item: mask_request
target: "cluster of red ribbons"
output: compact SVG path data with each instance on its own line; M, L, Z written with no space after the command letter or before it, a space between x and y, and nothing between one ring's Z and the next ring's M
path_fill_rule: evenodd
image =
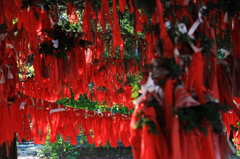
M142 66L137 65L134 60L129 60L123 59L124 55L123 54L124 45L120 39L120 31L118 28L118 22L115 11L113 12L114 25L113 29L114 33L113 42L108 39L109 43L105 47L104 38L104 34L97 33L93 35L86 24L90 25L87 15L96 18L96 20L100 20L100 16L95 16L95 12L90 11L92 10L90 3L84 10L83 21L83 31L85 34L84 40L89 40L93 42L93 45L89 45L87 49L78 45L78 41L74 41L76 46L67 52L68 60L57 58L53 55L47 55L39 54L38 45L47 39L49 40L45 33L42 33L42 30L48 30L51 28L52 20L48 18L48 13L36 7L31 7L27 9L19 10L17 27L19 30L17 35L10 38L14 42L18 57L22 64L27 63L27 56L34 53L34 67L35 75L34 80L29 80L34 84L21 84L18 90L30 96L50 101L55 101L62 98L62 96L69 97L74 93L76 100L80 94L90 94L88 87L88 83L94 83L95 92L94 93L95 100L99 100L99 102L104 102L106 98L104 96L105 92L97 88L100 87L104 87L108 90L107 95L109 97L108 101L108 105L119 104L130 105L130 91L129 84L125 84L127 75L131 75L136 74L140 70ZM108 54L115 55L115 48L120 45L121 51L121 59L108 58L108 62L100 55L104 53L104 48L108 50ZM108 13L108 6L103 5L101 12ZM144 59L149 59L149 54L142 50L143 54L145 54ZM116 100L115 99L118 94L124 98ZM109 12L108 17L111 22L112 18ZM36 92L42 92L36 96ZM23 69L24 65L19 66ZM30 43L30 52L28 47ZM104 0L102 4L106 4ZM25 69L23 73L27 73ZM71 8L71 5L67 6Z
M236 73L238 70L236 66L240 63L231 56L219 62L216 57L217 49L215 41L209 49L210 56L203 56L203 50L200 46L202 42L197 42L195 47L190 41L188 46L192 48L190 51L184 44L178 41L177 35L174 39L170 40L167 29L172 26L167 24L166 20L171 23L182 19L181 15L187 16L190 22L188 25L175 23L181 34L185 34L191 38L195 39L195 36L202 32L208 39L216 39L214 26L221 30L225 30L227 21L223 19L224 14L227 18L227 13L222 12L217 24L209 25L210 21L212 22L217 11L217 8L209 13L209 17L203 16L201 9L199 10L197 18L189 14L184 7L177 11L182 14L176 14L177 17L170 16L164 18L162 13L165 9L160 1L156 1L156 11L152 16L152 23L155 24L159 23L160 31L160 35L150 34L146 34L147 48L149 52L155 45L157 49L155 49L160 57L159 62L164 58L168 58L175 57L176 63L186 71L177 79L182 81L182 88L176 88L177 82L166 75L162 75L161 79L165 78L166 82L161 84L162 90L159 92L159 86L155 86L153 82L148 81L144 84L142 90L143 94L136 102L137 106L132 116L131 127L131 139L134 157L138 159L142 158L200 158L228 158L228 153L234 153L234 151L229 143L227 136L223 133L217 134L213 131L211 125L207 122L205 126L208 130L208 135L205 135L198 130L194 130L187 132L182 129L179 124L178 117L172 115L172 107L175 109L183 107L187 107L200 105L210 101L219 102L228 105L233 109L232 113L223 113L223 121L227 126L228 138L231 130L230 124L236 127L237 118L240 119L240 111L237 106L233 101L233 97L239 97L239 93L233 87L239 83ZM234 44L234 57L238 59L238 53L237 49L238 41L238 25L239 21L236 15L233 26L231 21L230 31L234 27L232 34ZM199 1L184 1L178 0L170 3L172 4L186 6L190 3L197 6L206 5L207 2L213 2L210 0L203 0L203 4ZM163 52L157 50L159 43L156 39L161 38L161 45L163 48ZM185 55L191 58L189 63L183 60ZM191 97L194 93L197 97L197 101ZM159 117L165 125L161 127ZM238 133L234 131L234 138L238 137ZM160 69L161 62L155 69ZM156 109L156 102L158 105L160 110ZM157 133L152 132L154 127ZM160 79L154 79L156 83ZM206 98L209 94L211 98ZM228 61L229 66L225 65ZM220 32L216 33L218 37ZM235 61L231 64L229 61ZM173 42L175 42L175 49L173 43ZM235 143L239 143L237 139Z
M175 81L170 80L166 82L164 98L162 95L161 90L158 86L151 85L151 90L148 84L147 92L141 99L132 115L131 124L131 141L133 149L133 154L135 159L152 158L156 159L161 158L177 158L180 156L185 159L198 158L209 158L213 159L220 158L228 158L229 153L234 153L234 150L224 133L216 134L213 130L211 125L206 121L205 126L208 131L207 135L197 129L186 131L182 129L177 116L173 116L169 110L170 109L169 104L173 105L175 109L182 107L189 107L200 106L199 102L192 98L183 86L178 86L172 91L174 87L173 85ZM154 105L151 105L151 100L155 100ZM159 108L155 107L157 103ZM164 114L166 118L164 119ZM225 124L230 124L230 122ZM153 131L154 128L156 132Z
M2 124L0 134L1 134L0 143L13 139L15 133L17 133L19 141L21 142L23 137L26 140L34 140L34 144L44 144L49 130L50 132L50 142L55 144L57 135L59 134L63 137L64 141L69 140L73 146L77 144L76 136L80 134L85 134L87 138L89 144L95 144L95 147L104 146L108 141L112 147L118 147L118 141L120 141L126 146L130 146L130 119L129 115L117 114L119 113L113 114L109 112L92 111L70 108L60 105L54 103L50 103L43 100L39 100L31 97L22 96L18 96L15 100L9 107L9 113L7 103L2 103L1 112L1 116L0 121Z
M222 116L224 124L226 127L226 131L229 139L233 139L234 145L235 145L237 150L239 150L240 149L239 144L240 144L240 140L238 139L240 139L239 132L240 132L238 123L239 119L239 117L235 114L233 110L229 111L228 113L224 113ZM236 97L234 97L234 101L238 106L240 102L240 99ZM230 136L231 135L233 136Z
M66 141L68 135L71 143L75 144L76 135L80 133L80 129L72 131L81 124L81 131L86 134L90 143L95 143L96 146L103 145L108 141L115 147L119 138L127 147L129 144L128 129L129 119L120 115L110 116L106 113L100 116L94 116L94 112L81 110L74 110L69 108L65 111L50 113L51 109L58 109L58 104L50 104L46 101L55 101L64 97L71 98L73 92L75 100L79 98L80 94L87 94L90 100L102 102L106 101L108 105L121 104L132 108L130 96L131 87L125 84L128 75L136 74L141 68L132 61L124 59L124 40L120 32L117 1L113 0L112 7L108 6L108 0L101 0L101 9L97 13L89 0L85 0L86 4L82 19L82 31L86 37L84 39L94 43L86 48L77 45L68 52L68 60L57 58L53 55L48 56L40 54L37 46L45 40L46 36L42 30L51 28L56 20L48 16L55 13L51 10L47 12L37 7L21 8L21 0L1 0L0 5L0 24L6 23L11 38L4 41L4 45L0 45L0 100L2 100L0 120L1 128L0 143L11 140L15 131L19 136L28 139L34 138L35 143L44 143L48 126L51 130L51 142L55 141L56 135L60 133ZM227 12L222 12L218 15L217 9L211 11L207 17L201 16L200 10L197 19L188 13L187 6L176 10L176 17L170 15L165 19L162 13L165 9L160 1L156 1L155 11L150 18L135 8L133 0L119 0L119 11L125 12L125 5L129 5L129 11L135 16L135 32L141 31L143 22L147 26L159 24L160 34L146 33L146 48L142 44L142 59L141 64L148 63L155 57L155 45L161 37L163 50L162 58L178 57L177 50L188 56L193 54L192 63L186 66L186 73L181 78L187 90L194 90L199 99L199 103L205 103L204 94L208 89L214 98L218 99L223 104L230 105L233 109L233 114L223 114L223 120L227 127L228 135L230 131L229 124L236 124L236 116L240 118L240 113L236 105L233 101L233 97L240 97L239 91L235 89L231 90L232 86L240 86L237 75L239 74L238 67L239 62L235 61L230 68L231 76L225 66L216 67L216 43L211 46L210 57L203 57L201 50L195 48L194 52L176 41L174 45L168 34L165 21L176 22L187 16L190 23L185 27L192 31L188 32L189 37L194 37L194 31L191 27L195 19L197 25L196 34L201 32L210 39L216 39L214 28L215 26L217 38L226 36L220 31L229 28L233 44L234 58L239 58L239 44L240 32L238 15L233 18L229 17ZM167 136L160 127L156 128L159 134L154 136L148 133L149 128L146 124L141 130L136 129L132 130L134 135L132 142L134 146L134 156L145 158L151 154L151 158L157 158L169 156L171 148L173 157L180 156L184 158L213 158L217 158L222 149L220 142L225 142L224 137L218 137L210 130L211 135L205 136L196 131L185 133L180 129L176 118L172 117L169 105L174 104L173 92L172 92L174 80L167 80L164 90L165 119L167 124ZM34 63L35 75L34 79L19 83L16 61L19 60L19 64L25 64L30 54L34 54ZM139 111L149 120L156 124L156 112L150 108L145 108L145 99L143 99L133 115L133 123L137 120ZM23 99L27 106L19 110L22 100L17 98L10 108L10 116L8 112L7 99L15 95L17 90L24 94L42 100L35 100L31 98ZM177 0L170 3L176 5L188 6L190 2L197 7L205 5L209 2L219 2L216 0L202 0L202 4L197 4L201 1L191 0L187 1ZM99 23L104 33L106 33L106 27L108 23L112 31L112 37L106 47L104 40L104 35L96 32ZM75 5L69 2L67 6L68 14L72 23L77 23L79 18L77 14ZM105 50L114 58L116 47L119 47L120 59L106 59L101 57ZM7 43L14 43L17 54L13 49L4 48ZM18 29L17 36L13 32L13 27ZM17 24L13 25L12 20L18 18ZM89 87L89 83L93 83L93 88ZM33 125L32 130L29 125L30 121ZM234 137L238 137L238 133L234 133ZM166 145L163 150L160 145ZM213 151L212 145L217 145ZM184 104L173 105L179 107ZM220 155L225 158L226 153ZM90 19L94 21L93 26ZM155 98L152 94L148 96ZM28 113L31 118L29 122ZM194 49L193 44L189 45ZM93 133L89 133L91 128ZM154 145L155 141L159 141Z
M50 72L50 78L44 78L38 71L43 71L39 65L39 61L43 60L39 55L39 60L35 62L35 80L29 80L20 83L21 87L17 90L27 95L35 98L42 99L49 101L55 101L60 99L63 97L67 98L71 98L74 92L74 99L78 99L80 94L87 93L89 99L93 101L97 101L101 103L106 101L109 106L111 106L114 104L123 104L131 109L133 105L131 101L131 89L133 88L128 85L130 84L125 84L127 76L127 69L130 69L132 73L138 70L138 67L136 67L130 63L122 63L115 60L109 60L115 64L108 65L104 62L99 61L98 64L86 65L84 70L81 66L77 67L77 61L71 58L70 61L71 67L69 72L65 72L62 64L64 63L63 59L58 59L51 57L47 57L51 60L49 67L45 67L45 70L49 68ZM89 89L89 85L92 81L94 86L91 95ZM122 79L122 81L118 81L117 79ZM35 59L38 58L36 54Z
M94 101L105 102L110 106L114 104L123 104L131 108L133 106L130 99L131 87L125 84L127 76L138 72L139 68L133 60L124 60L124 44L121 37L116 8L116 0L113 4L113 15L111 15L107 0L103 0L100 14L93 13L90 1L86 1L87 6L84 10L83 18L83 32L86 36L86 40L92 41L94 45L89 45L87 50L77 45L68 52L68 60L58 59L53 55L47 56L39 54L38 45L46 39L46 35L41 31L51 29L55 19L49 18L51 11L49 13L37 7L21 8L21 0L2 0L0 7L0 12L4 12L0 18L0 24L6 23L8 27L8 34L11 41L6 40L2 42L1 52L6 53L1 55L1 86L2 88L0 93L2 102L1 107L1 138L0 143L13 139L16 132L20 141L23 137L26 140L33 139L35 143L44 144L45 142L48 128L50 127L50 141L55 142L57 134L61 134L66 141L70 135L70 142L76 145L76 136L80 133L86 133L89 143L95 143L96 146L104 145L108 142L115 148L119 139L126 146L130 146L129 133L130 118L118 114L104 113L100 116L91 111L67 109L64 111L50 113L52 109L58 109L63 110L64 106L58 108L58 104L51 104L45 101L55 101L64 97L70 98L74 92L74 98L78 99L79 95L87 93L88 97ZM23 82L19 82L16 61L19 61L20 69L25 73L24 66L30 54L34 54L34 62L35 78ZM104 35L97 32L92 36L90 18L94 19L95 31L97 28L97 24L100 23L105 34L106 27L105 14L113 32L113 41L108 43L108 46L104 46ZM100 56L104 52L104 48L108 47L109 54L115 55L115 47L120 47L121 59L108 59L108 63ZM28 96L37 98L42 100L36 100L33 98L19 98L8 107L7 102L8 98L15 95L17 91L21 92ZM72 23L77 22L78 18L76 10L72 10L75 6L69 3L67 7L70 18ZM14 43L14 49L5 49L5 43ZM91 95L88 84L94 82L94 88ZM17 24L13 25L12 20L18 18ZM18 29L17 35L14 32L14 28ZM126 5L121 2L121 7ZM134 7L131 7L132 12Z
M106 71L100 72L101 64L96 64L96 60L105 61L99 56L104 52L104 48L108 48L109 54L115 55L115 51L116 47L120 47L121 57L119 61L114 61L113 64L118 66L118 62L123 62L124 52L124 40L121 36L116 7L118 5L121 12L125 12L125 6L129 5L129 11L136 17L135 26L136 31L141 31L142 25L140 24L146 23L147 27L151 27L147 16L134 7L134 3L132 0L126 1L121 1L117 4L115 0L113 2L112 8L108 5L108 1L104 0L101 1L101 8L96 15L96 11L90 1L86 0L86 5L82 20L82 31L86 36L86 40L92 41L93 45L89 46L87 51L79 46L69 51L68 56L70 57L67 63L63 60L39 55L37 46L44 40L38 36L45 37L41 30L49 30L55 21L48 16L54 12L52 9L49 13L37 7L21 8L21 0L3 0L1 6L0 10L5 12L0 18L1 24L5 22L10 30L15 27L12 23L12 19L18 19L17 26L19 30L17 35L11 37L17 51L19 59L22 63L26 63L26 57L32 53L36 53L34 65L35 71L35 82L39 85L44 84L40 87L48 86L50 90L45 93L52 95L54 100L58 99L54 93L58 96L65 95L66 89L73 88L70 92L73 92L77 98L81 93L88 93L88 84L92 82L96 83L106 77L110 80L104 80L104 84L100 83L102 87L109 83L110 93L114 94L121 83L116 82L121 73L127 74L129 71L135 73L140 69L136 66L131 65L127 72L120 72L121 69L117 69L118 75L116 78L116 72L111 71L111 62L107 63ZM187 27L193 25L193 18L184 7L178 10L177 17L173 17L169 16L167 20L163 18L163 14L164 8L160 1L156 1L156 11L151 17L153 25L159 23L160 34L158 37L153 33L146 33L146 50L142 52L142 63L148 63L155 57L154 46L159 37L163 40L164 57L173 57L174 46L168 35L164 22L166 20L173 21L174 18L178 18L174 20L182 20L182 16L187 16L190 22ZM217 30L216 35L220 34L220 30L226 30L226 24L234 21L234 25L228 25L232 32L232 36L234 47L234 57L238 57L238 35L239 33L237 16L233 19L228 19L227 13L222 12L217 21L222 23L216 23ZM213 91L214 97L218 98L217 91L215 63L215 58L209 58L205 64L210 62L212 71L207 78L211 80L210 89ZM208 19L202 18L203 22L200 26L203 30L205 35L211 39L215 39L214 33L208 23L216 12L216 9L209 13ZM104 34L106 31L106 26L108 22L113 34L111 46L104 46L104 35L97 33L97 27L100 23ZM73 22L78 22L78 17L76 14L76 7L71 1L67 5L67 12ZM171 2L178 5L187 6L190 1L181 1ZM46 79L42 77L43 72L48 70L51 76ZM70 69L65 71L67 64L70 63ZM94 26L90 22L90 18L94 19ZM202 4L206 4L209 0L204 0ZM212 48L212 54L214 54L216 48ZM90 27L94 27L94 35ZM63 90L63 86L68 88ZM196 4L197 0L192 2ZM30 43L30 52L28 47ZM68 71L68 74L63 72ZM72 79L65 79L67 77ZM225 35L221 33L223 37ZM123 79L125 77L119 77ZM110 11L112 9L112 14Z
M7 39L5 44L5 42L0 40L0 100L3 101L7 101L9 97L10 98L14 96L19 85L18 85L20 81L19 80L18 74L19 72L17 66L15 53L16 53L13 48L13 44L9 41Z

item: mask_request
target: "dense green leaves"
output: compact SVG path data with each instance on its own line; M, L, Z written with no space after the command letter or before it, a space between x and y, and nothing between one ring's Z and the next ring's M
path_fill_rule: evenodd
M140 119L135 123L134 128L137 129L142 129L143 126L148 126L148 129L149 133L156 134L158 134L158 131L156 126L153 121L149 119L146 117L142 117L144 116L140 117Z
M88 110L97 111L99 110L103 112L108 111L112 112L113 113L129 114L132 113L133 110L129 110L128 108L121 105L120 106L116 105L112 106L111 108L107 107L107 105L102 104L102 105L97 102L90 101L85 94L84 96L81 95L79 99L75 101L74 98L69 99L67 98L62 98L62 99L57 101L56 103L61 104L65 106L75 108Z
M109 142L104 146L96 147L92 144L88 144L86 135L83 134L76 136L77 140L77 145L71 145L69 141L65 142L61 136L62 135L58 135L57 138L56 143L50 143L48 134L46 142L42 149L38 152L37 156L40 158L47 159L71 159L90 158L98 158L101 156L105 156L105 158L132 158L131 149L130 147L123 148L123 144L119 142L119 146L116 148L117 147L112 148Z
M151 17L151 15L155 12L155 8L156 6L155 0L137 0L135 1L136 5L137 8L142 10L144 14L148 15L147 16Z
M66 158L71 159L75 159L79 158L80 155L78 151L79 147L75 146L77 145L73 145L68 141L64 141L60 134L59 136L58 134L56 141L56 143L50 143L49 139L50 137L48 134L46 142L43 148L38 153L38 157L44 157L57 159ZM80 144L78 145L84 145L87 141L87 140L85 135L78 135L77 138L77 142ZM85 147L94 147L94 145L92 144L86 144ZM83 147L85 146L81 146Z
M209 39L209 38L205 36L207 35L202 34L201 33L199 37L201 40L201 45L199 46L203 48L202 53L204 55L208 57L210 57L211 53L211 49L213 45L214 40L213 39Z
M174 114L177 115L182 127L185 131L193 131L191 130L197 129L206 134L207 134L208 130L208 129L207 125L210 124L215 132L215 133L219 134L223 132L223 127L224 127L220 118L220 111L228 111L228 107L221 105L217 103L211 102L210 102L197 106L188 107L184 107L178 108L179 109L173 111Z
M178 78L183 72L182 68L178 65L176 64L175 63L175 59L173 58L164 58L162 62L162 67L164 67L168 69L170 74L168 75L174 79Z
M98 10L100 10L101 6L101 1L99 0L90 0L91 3L93 7L94 8Z

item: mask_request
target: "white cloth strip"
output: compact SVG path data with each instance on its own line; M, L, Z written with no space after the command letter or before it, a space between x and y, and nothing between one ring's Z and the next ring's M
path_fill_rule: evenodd
M12 67L6 64L4 65L7 67L8 71L7 79L13 79L14 78L12 74L10 68Z
M33 97L30 97L30 98L32 102L33 106L35 106L35 103Z
M25 102L21 102L19 108L20 109L24 109L24 107L26 103Z
M50 109L50 116L52 113L64 111L67 109L63 108L59 108L55 109Z
M59 46L59 40L57 39L58 40L54 40L52 39L53 46L54 48L58 48Z
M0 72L2 73L2 77L1 78L0 83L5 83L5 81L4 72L2 68L0 68Z
M191 37L193 37L193 34L196 30L199 25L199 24L203 22L202 17L203 15L202 14L203 10L206 10L207 9L206 6L203 6L203 7L199 9L198 15L198 19L195 21L193 25L188 32L188 35Z

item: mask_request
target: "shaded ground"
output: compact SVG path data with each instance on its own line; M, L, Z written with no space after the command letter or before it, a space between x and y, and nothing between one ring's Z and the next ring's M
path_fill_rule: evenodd
M233 155L232 154L231 159L240 159L240 157L235 155Z
M127 148L122 148L110 149L112 150L106 149L97 148L95 149L80 149L82 157L78 159L82 159L120 159L133 159L131 151L131 149ZM18 145L18 159L42 159L38 157L37 156L37 152L42 149L43 146L42 145L38 145L30 144L28 145ZM234 155L230 157L232 158L230 159L240 159L240 157Z
M19 145L17 146L18 150L18 159L39 159L41 158L37 157L37 152L44 146L40 145L28 144L30 145Z
M76 158L80 159L133 159L132 155L131 148L117 147L119 148L111 148L107 149L99 148L90 149L88 148L79 148L78 151L80 152L81 156L80 158L78 157ZM27 144L29 145L18 145L18 159L40 159L40 157L37 157L37 155L38 151L42 149L44 147L41 145Z
M91 159L89 158L102 159L133 159L131 148L117 147L119 148L112 148L106 149L102 148L88 149L89 148L79 150L80 154L81 154L82 158Z

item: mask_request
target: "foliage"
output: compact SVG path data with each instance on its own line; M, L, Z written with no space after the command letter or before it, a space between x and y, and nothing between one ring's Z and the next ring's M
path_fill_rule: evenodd
M164 108L155 97L154 95L150 93L151 94L147 94L145 98L148 100L144 101L144 107L135 114L137 119L137 120L134 126L135 129L142 129L142 127L147 125L149 133L156 134L158 134L159 133L157 129L157 127L153 120L156 120L157 123L160 128L160 129L164 130L166 125L164 112ZM153 108L156 114L156 116L152 116L146 113L145 114L146 109L149 109Z
M221 60L225 58L225 54L220 52L222 51L221 50L217 50L217 58Z
M65 22L64 24L64 28L65 30L63 30L62 26L58 25L57 25L52 29L50 31L46 31L48 35L48 39L47 39L40 44L40 48L39 51L41 54L50 55L55 55L55 57L60 58L66 59L67 57L67 52L76 46L75 44L77 44L81 47L87 48L87 46L93 44L89 41L85 40L81 38L82 36L82 34L78 34L78 35L75 34L70 32L66 32L66 30L74 30L79 26L76 23L72 25L70 25L70 22ZM58 47L54 47L53 44L52 40L58 40Z
M80 155L78 151L79 148L76 146L71 144L69 141L65 142L61 136L62 135L58 135L57 138L56 143L50 143L49 138L50 138L48 134L46 142L43 148L39 153L38 151L38 155L39 157L48 158L52 158L57 159L62 158L77 159ZM81 135L77 137L80 138L79 144L85 144L86 140L86 137L83 135ZM94 146L89 144L88 146L92 147Z
M101 1L97 0L90 0L91 3L94 9L95 8L96 10L100 10L101 6Z
M139 120L135 123L134 128L135 129L142 129L142 127L147 125L148 127L148 129L149 133L156 134L154 135L158 134L158 132L156 126L152 120L148 119L148 117L141 116Z
M168 32L170 37L172 40L178 37L178 43L183 43L181 44L185 45L190 48L190 45L188 44L192 43L199 47L204 49L201 51L203 55L209 57L211 53L211 49L214 41L213 39L209 39L206 35L201 33L199 34L194 38L190 37L187 33L182 33L179 29L178 24L182 23L186 25L188 20L184 19L181 21L176 22L176 25L173 25L172 22L169 28L168 27ZM199 45L198 43L199 41ZM192 52L193 54L193 51Z
M125 13L120 12L119 14L119 18L120 22L119 21L121 32L120 30L121 34L126 35L132 35L133 37L134 33L134 26L133 28L134 24L132 18L133 18L133 14L132 16L129 12L123 12Z
M143 32L151 34L153 31L155 35L159 35L160 33L159 28L159 24L158 23L156 24L149 24L148 27L146 23L143 24L144 28L143 26Z
M43 149L38 152L38 157L46 159L50 158L53 159L65 159L65 158L69 159L90 158L95 157L99 158L99 151L101 155L101 156L110 157L118 157L122 156L125 157L129 156L132 157L132 155L130 147L125 148L121 148L122 153L121 151L120 153L120 147L122 147L122 143L119 143L119 147L117 148L112 148L108 142L105 146L95 147L94 148L94 144L89 144L88 145L87 140L85 135L78 135L77 138L77 145L71 145L68 141L64 142L60 134L57 137L56 143L50 143L49 140L49 136L47 136L46 144L44 145Z
M65 106L70 107L81 109L96 111L101 110L99 111L106 112L104 111L109 111L113 113L129 114L132 113L133 110L129 110L128 108L121 105L120 106L116 105L115 105L110 108L107 107L107 105L101 105L97 102L93 102L88 99L86 95L81 95L79 99L75 101L74 98L69 98L71 99L66 98L62 98L62 99L57 101L56 103L61 104Z
M48 55L54 54L56 57L61 58L67 58L67 54L66 52L68 48L67 47L66 39L69 40L74 40L69 37L67 39L67 36L65 32L63 31L61 26L56 25L54 28L49 31L48 32L48 36L49 38L41 43L40 46L39 53L43 54ZM57 40L58 42L58 46L56 47L53 46L53 44L52 40Z
M69 20L65 17L61 17L59 20L59 24L63 25L62 26L62 29L67 32L80 32L81 26L78 24L77 23L71 24L70 20Z
M33 65L29 66L26 66L27 68L26 67L27 71L27 76L26 74L27 78L31 78L34 77L35 73L34 75L34 70Z
M240 122L236 122L236 126L235 126L232 124L230 124L230 128L233 133L234 134L238 134L240 129ZM235 155L240 156L240 151L239 147L240 149L240 144L237 144L240 138L239 139L239 135L236 135L236 138L234 138L233 137L232 142L235 142L236 150L237 150L237 154ZM231 140L231 137L230 138Z
M142 77L141 75L136 76L132 75L133 76L127 76L127 82L130 83L131 87L132 85L132 96L131 97L135 99L136 98L139 96L139 92L140 88L139 80L143 78Z
M99 110L103 112L108 112L126 114L130 114L134 111L129 109L123 105L114 105L110 108L104 103L101 104L98 102L91 101L88 99L86 94L80 96L78 100L74 100L74 94L72 94L72 98L62 98L62 99L57 101L56 103L59 104L61 104L65 106L75 108L88 110L97 111ZM137 98L139 95L140 86L138 82L142 77L141 75L128 75L125 83L123 84L132 86L132 92L133 90L132 98ZM89 89L94 89L93 84L94 83L92 83L88 85L89 87ZM100 88L99 89L107 91L109 91L104 87ZM119 91L121 91L120 89Z
M35 76L34 69L33 64L32 66L33 60L33 55L29 55L26 63L24 64L22 64L18 62L19 71L19 75L18 73L20 79L23 80L25 80L25 78L33 78Z
M216 36L216 40L218 49L219 49L223 48L227 50L231 50L232 45L233 44L228 41L231 41L230 30L228 27L224 30L220 28L219 27L219 32L221 32L217 35Z
M168 71L169 69L170 74L169 74L171 78L175 79L179 77L183 72L182 68L178 65L176 64L175 63L175 59L173 58L164 58L162 62L162 67L165 67Z
M136 4L136 8L141 9L142 12L148 16L149 16L150 19L151 15L155 12L155 8L156 4L155 5L155 0L136 0L135 2Z
M197 106L188 107L184 107L178 108L179 109L173 111L173 114L177 115L182 127L185 131L190 131L196 129L197 129L206 134L207 134L208 129L207 129L206 125L210 124L215 133L219 134L222 133L224 127L220 118L220 111L228 111L228 107L221 105L217 103L211 102L207 102L207 103Z
M200 47L202 47L202 49L203 47L202 54L208 57L211 55L211 48L214 40L213 39L209 39L209 38L205 36L207 35L202 34L200 34L199 38L201 39L201 43Z

